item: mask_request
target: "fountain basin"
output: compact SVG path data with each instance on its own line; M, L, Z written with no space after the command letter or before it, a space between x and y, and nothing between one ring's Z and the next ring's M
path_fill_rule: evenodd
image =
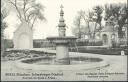
M91 69L98 68L110 65L102 59L100 58L93 58L81 57L84 59L78 60L80 58L76 57L70 57L70 65L63 65L63 64L61 65L57 63L55 63L55 60L53 63L54 57L52 58L47 58L47 61L45 57L41 58L37 58L31 59L32 58L22 59L15 62L17 67L20 68L30 70L86 70ZM32 63L31 60L34 60Z
M50 37L47 37L47 39L56 44L62 43L60 44L67 43L68 43L76 40L77 38L73 36L66 36L62 37L58 36L60 37L54 36Z

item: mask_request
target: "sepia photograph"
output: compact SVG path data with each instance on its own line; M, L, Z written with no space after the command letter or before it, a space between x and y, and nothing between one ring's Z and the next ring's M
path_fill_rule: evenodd
M128 81L127 69L128 45L128 0L1 0L1 82L8 81L67 81Z

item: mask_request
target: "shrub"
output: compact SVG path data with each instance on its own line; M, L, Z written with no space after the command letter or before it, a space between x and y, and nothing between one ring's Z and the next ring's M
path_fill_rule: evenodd
M91 53L95 54L108 55L121 55L121 50L124 50L125 51L125 55L128 55L128 53L127 49L116 48L112 49L106 49L98 48L94 49L84 48L79 48L78 51L82 53Z

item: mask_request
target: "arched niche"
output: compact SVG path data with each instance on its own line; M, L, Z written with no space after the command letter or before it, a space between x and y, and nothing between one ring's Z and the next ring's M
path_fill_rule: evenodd
M108 38L107 34L103 34L102 37L103 45L108 45Z

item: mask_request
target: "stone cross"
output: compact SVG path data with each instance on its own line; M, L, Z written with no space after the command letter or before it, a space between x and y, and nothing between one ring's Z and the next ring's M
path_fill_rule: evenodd
M66 25L64 21L65 21L63 17L64 13L63 8L62 10L63 6L63 5L60 6L61 10L60 13L60 17L58 27L59 27L58 30L60 38L61 37L63 37L67 34L65 34L66 28L65 27Z
M60 8L62 8L60 9L64 8L62 4L61 4Z

